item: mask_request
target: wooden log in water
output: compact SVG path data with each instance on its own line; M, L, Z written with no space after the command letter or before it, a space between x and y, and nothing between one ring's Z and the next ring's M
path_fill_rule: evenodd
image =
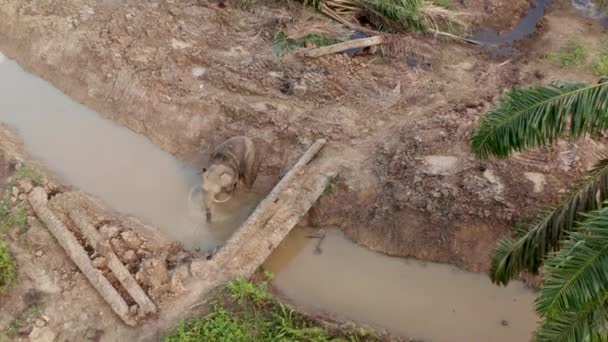
M325 144L326 139L320 139L315 142L285 175L214 257L219 269L234 271L240 275L247 276L260 266L272 251L310 208L322 193L334 176L336 172L304 174L305 169Z
M124 323L130 326L135 326L136 322L130 315L128 305L122 297L112 285L104 276L101 271L98 270L92 265L88 255L71 231L59 220L47 206L47 194L42 188L38 187L30 192L28 199L37 217L44 223L60 245L65 250L67 254L102 297L110 306L115 313L122 319Z
M99 254L103 255L106 259L108 268L112 271L129 294L145 314L152 314L157 312L157 307L147 295L127 269L118 258L111 248L108 241L106 241L90 223L85 214L79 209L70 210L69 216L89 242Z

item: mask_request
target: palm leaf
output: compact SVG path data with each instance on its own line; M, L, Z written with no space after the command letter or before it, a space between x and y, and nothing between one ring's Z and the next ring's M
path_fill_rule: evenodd
M584 215L585 219L567 239L563 249L549 257L544 268L547 275L542 285L541 293L536 303L537 312L545 318L536 335L537 341L606 341L608 337L607 333L608 321L608 254L608 208L604 208Z
M568 238L560 251L548 259L544 269L547 276L544 280L541 293L536 305L537 312L543 316L552 317L564 312L579 308L582 304L592 302L600 292L608 290L608 208L604 208L582 216L586 218Z
M534 340L540 342L576 342L580 341L599 342L605 342L608 338L604 327L607 323L606 301L608 300L608 291L604 291L594 302L590 303L580 310L564 312L552 319L544 321L540 326L536 333Z
M499 241L493 254L490 273L491 278L494 283L505 285L520 272L525 270L536 274L548 252L554 251L560 246L560 242L564 237L566 233L572 230L575 220L579 219L579 214L600 208L603 201L608 198L608 156L604 156L604 159L599 160L588 173L586 178L579 182L568 195L566 195L556 207L541 214L524 229L519 231L515 239L507 238Z
M512 152L553 143L557 138L566 137L575 139L587 134L596 134L608 128L608 79L602 79L597 84L571 83L553 84L512 90L505 96L496 110L486 113L473 133L471 141L472 150L478 158L485 158L491 155L504 158L509 156Z

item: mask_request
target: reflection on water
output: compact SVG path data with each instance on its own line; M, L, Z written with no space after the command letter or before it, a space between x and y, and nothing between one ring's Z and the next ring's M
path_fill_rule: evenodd
M493 285L487 275L465 272L452 266L408 259L390 257L370 251L346 239L340 231L330 229L320 244L321 254L314 254L319 241L315 238L308 238L317 231L305 229L295 229L266 262L265 268L274 273L273 285L283 294L297 305L315 312L319 311L379 326L408 337L428 341L463 342L490 341L503 342L529 341L536 326L537 317L533 311L534 293L523 286L522 282L513 282L506 288Z

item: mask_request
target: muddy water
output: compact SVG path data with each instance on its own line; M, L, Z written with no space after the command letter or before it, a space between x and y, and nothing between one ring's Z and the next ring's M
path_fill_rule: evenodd
M550 4L553 0L533 0L526 14L509 33L499 34L492 30L483 28L479 31L473 34L470 38L484 43L490 53L494 56L502 56L507 55L513 52L513 44L533 33L536 29L536 25L542 18L545 12L545 7Z
M327 230L325 238L319 243L318 239L308 237L318 232L305 229L295 229L266 262L265 267L275 274L273 284L283 294L297 305L313 312L322 312L376 325L408 337L428 341L462 342L485 341L524 342L530 340L537 318L533 311L534 293L517 281L504 288L493 286L486 275L465 272L451 266L390 257L372 252L349 241L338 230Z
M186 247L207 249L215 247L228 238L238 225L256 205L258 196L252 195L242 197L242 202L232 201L227 203L214 216L216 222L212 228L205 226L201 207L202 195L196 188L200 179L197 170L182 163L158 148L144 137L101 117L94 112L70 99L50 84L25 72L14 62L5 58L0 53L0 121L18 129L29 153L68 183L93 194L121 213L130 214L158 227L169 237L183 242Z

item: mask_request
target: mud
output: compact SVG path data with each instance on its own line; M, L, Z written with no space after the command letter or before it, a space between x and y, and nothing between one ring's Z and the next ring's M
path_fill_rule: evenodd
M504 288L493 285L485 275L465 272L450 266L405 259L387 257L367 250L346 239L340 231L333 229L326 230L321 241L317 236L318 230L301 228L295 230L273 253L264 266L275 275L272 284L281 294L299 307L311 312L321 312L331 316L364 322L417 340L430 341L528 341L534 329L537 318L533 311L534 293L526 288L522 282L515 282ZM316 251L318 245L321 251Z

